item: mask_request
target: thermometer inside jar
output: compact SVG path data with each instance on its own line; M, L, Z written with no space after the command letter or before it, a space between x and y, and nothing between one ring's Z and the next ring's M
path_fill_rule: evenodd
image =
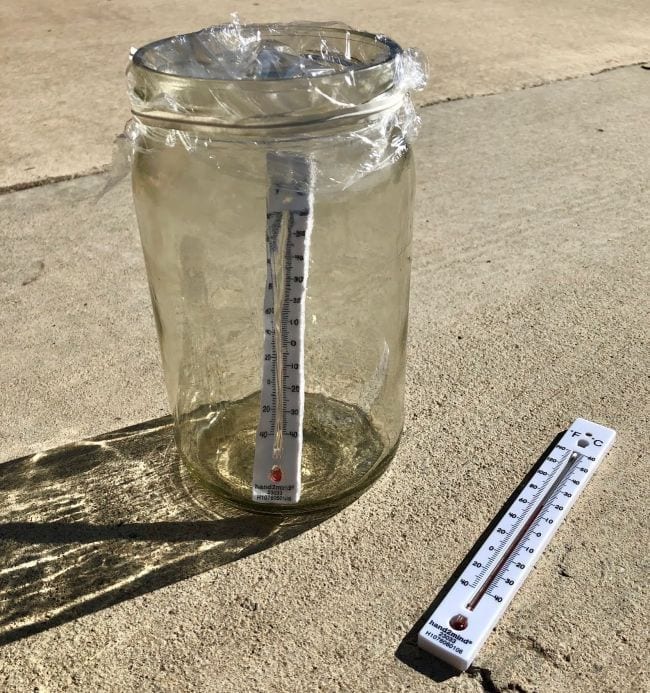
M264 297L264 340L260 416L256 439L252 495L254 502L289 504L299 502L301 489L301 464L303 441L304 394L304 346L306 289L308 276L310 239L313 223L312 167L309 160L298 155L272 151L267 155L266 278Z

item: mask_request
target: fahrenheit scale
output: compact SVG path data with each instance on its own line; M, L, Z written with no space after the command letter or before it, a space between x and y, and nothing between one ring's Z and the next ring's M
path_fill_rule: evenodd
M577 419L539 466L526 486L503 515L495 528L473 556L466 568L439 604L418 635L418 645L462 671L469 666L551 539L560 524L614 442L616 431L582 419Z
M257 433L253 474L252 500L260 503L287 504L299 502L301 489L301 463L303 442L304 392L304 346L306 289L308 275L310 240L313 223L313 191L311 162L306 158L292 153L272 152L267 155L267 217L266 230L267 272L264 299L264 340L260 415Z

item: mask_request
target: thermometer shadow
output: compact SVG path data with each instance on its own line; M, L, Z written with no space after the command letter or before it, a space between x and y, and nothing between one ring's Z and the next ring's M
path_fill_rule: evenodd
M0 646L23 638L269 548L307 530L325 520L326 514L296 518L248 513L224 506L190 477L181 463L173 439L173 427L169 416L33 455L0 463L0 616Z
M530 482L539 467L550 454L561 439L566 431L561 431L540 456L521 482L504 503L493 519L474 543L468 552L434 600L427 608L402 640L395 653L396 658L411 668L437 682L443 682L462 673L437 658L433 655L420 649L417 644L418 634L427 622L432 614L468 566L473 556L500 522L507 510ZM474 667L470 666L467 673L471 675Z

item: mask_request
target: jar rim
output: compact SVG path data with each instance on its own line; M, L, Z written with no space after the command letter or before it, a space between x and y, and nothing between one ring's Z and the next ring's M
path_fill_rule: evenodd
M226 79L182 74L174 62L173 49L171 62L164 64L168 57L162 49L176 45L180 51L189 49L186 43L203 32L227 28L232 25L223 25L152 42L138 49L133 55L127 73L133 115L169 121L198 121L223 127L251 128L307 123L361 113L377 112L393 106L404 97L401 85L403 50L396 42L385 36L324 23L290 23L237 25L238 29L255 32L264 37L292 39L307 46L316 46L318 41L330 41L334 47L341 46L354 64L327 73L273 78ZM160 69L153 60L157 54L166 70Z
M399 44L385 35L351 29L351 28L328 23L296 22L280 24L260 23L240 25L244 29L266 32L268 36L289 38L298 35L316 38L337 38L349 37L382 47L384 51L380 58L366 63L347 66L345 70L337 71L336 75L356 74L392 61L403 51ZM274 78L244 77L222 77L224 78L196 76L158 69L148 61L148 54L166 46L175 41L197 37L204 32L217 29L221 29L231 25L216 25L209 28L163 38L144 45L137 49L132 57L132 63L140 68L156 74L194 81L225 82L247 82L284 83L289 80L295 82L302 79L317 80L334 76L331 74L278 77Z

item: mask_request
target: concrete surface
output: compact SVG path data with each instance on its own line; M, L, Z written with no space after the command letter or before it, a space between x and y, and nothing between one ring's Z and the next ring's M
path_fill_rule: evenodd
M10 691L180 691L427 691L639 691L647 688L647 475L643 467L647 432L648 207L650 72L633 67L530 89L425 107L420 140L405 437L389 473L358 502L316 526L265 524L239 518L216 518L204 496L189 504L164 421L84 445L75 440L159 417L166 409L151 313L127 186L120 185L98 200L105 174L1 195L3 263L0 267L1 420L0 601L0 689ZM471 669L458 678L416 649L409 633L497 510L554 436L579 415L616 427L620 438ZM585 28L597 15L604 35L624 37L632 60L648 60L648 30L631 7L585 12L573 3L563 9L565 35L581 38L584 60L547 61L545 79L580 73L623 53ZM113 134L102 114L93 133L82 124L80 139L25 140L18 158L5 157L12 182L28 183L19 156L35 157L33 180L104 164L102 149ZM510 46L527 44L515 27L526 25L530 40L548 41L531 2L502 30L510 45L480 59L493 90L525 85L507 71ZM32 122L45 123L36 97L18 94L9 129L26 125L20 99L31 99ZM59 12L59 26L92 43L68 5ZM93 62L109 42L130 38L128 16L118 34L114 25L91 52ZM465 56L476 48L471 33L454 32L445 39ZM40 59L26 40L22 68L34 76ZM468 73L456 65L445 84L470 84ZM74 103L69 77L51 88ZM435 3L442 10L471 11L471 3ZM153 18L174 20L161 5L147 4ZM73 445L53 453L13 460L66 442ZM110 11L78 3L78 17ZM94 93L95 104L109 104L111 91ZM73 75L73 49L62 73ZM496 15L515 5L491 3ZM36 11L22 7L23 23Z
M400 2L369 3L335 0L325 3L276 0L270 9L266 2L243 0L231 5L190 0L149 0L135 3L128 0L31 0L25 3L5 2L0 7L0 88L5 112L11 115L3 121L0 188L19 187L28 182L98 170L110 163L112 138L121 132L129 110L123 76L129 49L157 38L225 21L235 9L245 21L339 20L367 30L387 33L405 45L421 47L430 58L431 78L427 90L418 97L420 103L494 92L592 72L649 59L650 50L650 4L645 0L625 0L621 2L567 0L435 0L404 0Z

